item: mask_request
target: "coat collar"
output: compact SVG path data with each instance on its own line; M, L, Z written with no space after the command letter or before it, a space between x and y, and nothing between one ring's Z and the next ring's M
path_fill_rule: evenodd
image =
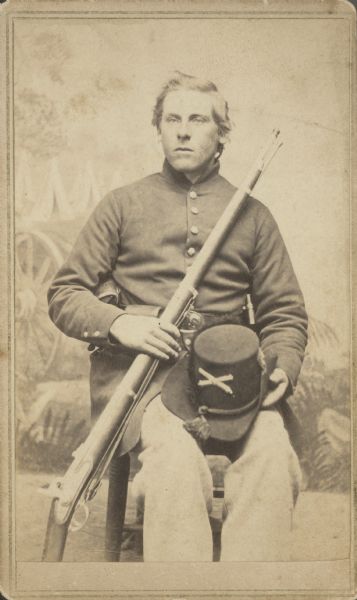
M165 179L171 183L173 183L186 190L188 190L192 188L196 188L205 182L210 182L218 175L220 167L220 161L215 162L210 171L206 173L194 183L187 179L184 174L175 170L165 158L162 171L162 175Z

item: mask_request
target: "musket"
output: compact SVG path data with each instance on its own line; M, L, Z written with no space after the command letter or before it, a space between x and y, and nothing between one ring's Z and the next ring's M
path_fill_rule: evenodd
M53 498L50 511L42 559L44 561L61 561L69 528L75 529L81 526L72 519L76 507L80 506L84 507L86 518L89 512L87 502L93 498L104 474L123 437L131 416L154 376L160 361L145 354L138 354L113 394L85 441L73 453L74 459L63 477L52 482L45 492ZM180 325L197 295L197 288L237 219L259 178L281 145L279 130L273 130L267 144L228 204L190 267L160 316L160 321Z

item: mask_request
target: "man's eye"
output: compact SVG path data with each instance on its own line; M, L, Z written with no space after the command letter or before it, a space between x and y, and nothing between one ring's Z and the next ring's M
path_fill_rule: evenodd
M178 118L173 116L170 116L166 118L166 121L169 122L178 122L179 119Z
M193 121L199 123L203 123L207 120L205 119L204 118L199 116L196 116L192 118Z

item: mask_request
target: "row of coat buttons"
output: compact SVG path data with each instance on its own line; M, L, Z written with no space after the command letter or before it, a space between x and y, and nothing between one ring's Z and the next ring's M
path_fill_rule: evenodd
M98 337L100 336L100 332L99 331L95 331L93 335L94 337ZM83 336L85 338L87 338L89 335L88 331L84 331Z
M196 249L192 246L187 249L187 255L191 257L195 255L196 253ZM199 230L197 226L193 225L190 229L190 231L193 235L197 235L199 232ZM197 194L194 190L190 190L189 195L190 199L195 199L197 198ZM199 214L199 210L196 206L192 206L191 209L191 213L195 215Z

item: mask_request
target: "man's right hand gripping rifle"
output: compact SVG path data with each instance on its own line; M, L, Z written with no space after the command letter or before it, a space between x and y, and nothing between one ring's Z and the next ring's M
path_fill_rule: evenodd
M179 343L180 337L180 333L177 327L173 324L166 322L161 322L159 318L154 317L130 315L123 314L115 320L110 329L110 338L128 349L148 354L155 358L166 360L173 358L177 358L181 348Z

